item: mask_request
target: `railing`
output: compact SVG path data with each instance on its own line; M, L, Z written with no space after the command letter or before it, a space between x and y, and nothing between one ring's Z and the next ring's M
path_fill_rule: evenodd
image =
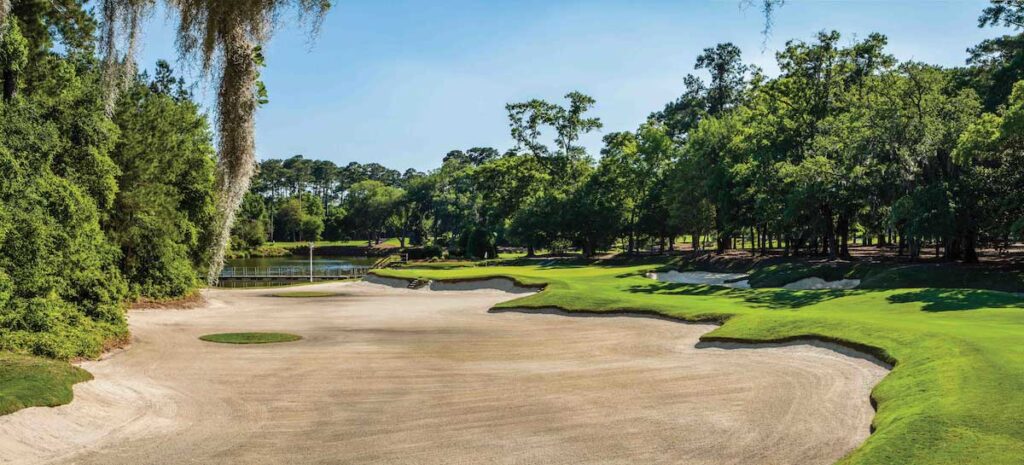
M338 279L353 278L365 276L372 267L364 266L341 267L335 268L315 268L311 271L308 267L296 266L281 266L277 267L226 267L221 271L220 279L288 279L292 280L303 279Z
M389 266L394 263L400 262L404 262L408 261L408 254L393 254L384 257L375 262L369 269L374 270L388 267Z

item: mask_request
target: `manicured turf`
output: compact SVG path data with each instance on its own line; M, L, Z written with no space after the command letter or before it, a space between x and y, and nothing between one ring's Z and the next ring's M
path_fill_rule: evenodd
M968 288L1018 292L1024 291L1024 272L1016 270L1001 270L984 267L943 263L939 264L900 264L839 262L808 265L796 262L760 267L751 272L749 282L752 287L779 287L809 277L818 277L828 281L844 279L861 279L861 289L887 289L928 287L951 288Z
M271 294L269 295L273 297L290 298L312 298L327 297L344 296L345 294L336 292L314 291L290 291L288 292L282 292Z
M65 404L71 401L73 397L72 386L76 383L93 379L87 371L71 365L67 362L36 357L0 352L0 415L4 415L23 408L38 406L56 406Z
M300 340L301 336L286 333L264 332L244 332L242 333L224 333L205 335L200 337L201 340L210 342L232 344L259 344L289 342Z
M513 266L380 270L379 275L404 278L465 279L506 276L525 284L548 284L544 292L503 303L497 307L554 307L569 311L639 311L654 312L688 320L725 321L724 325L704 337L710 339L765 341L812 337L864 346L886 360L897 362L894 370L872 391L879 410L874 420L875 434L839 464L1024 464L1024 299L1018 295L987 290L918 288L835 291L787 291L779 289L745 290L656 282L642 276L657 265L616 266L599 264L592 265Z

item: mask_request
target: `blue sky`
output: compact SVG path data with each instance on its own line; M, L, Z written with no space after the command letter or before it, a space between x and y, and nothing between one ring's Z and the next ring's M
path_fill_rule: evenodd
M335 0L318 37L313 40L292 20L278 30L266 50L268 65L263 76L270 93L270 103L261 109L257 121L257 151L260 159L301 155L340 163L375 161L397 169L437 167L448 149L490 146L503 150L511 146L504 104L538 97L558 102L570 90L579 90L597 99L593 114L603 120L605 128L581 141L596 156L603 132L635 129L651 113L682 93L682 76L693 71L693 62L702 49L729 40L742 48L745 61L774 74L774 52L790 38L810 40L817 30L838 29L848 41L878 31L890 37L890 50L896 57L952 66L964 64L966 48L1002 31L976 28L976 19L988 0L791 0L777 13L774 27L763 51L763 19L758 9L741 9L739 0L675 1L407 0ZM139 62L147 68L160 57L176 61L173 33L174 19L157 12L148 25ZM196 89L201 100L211 102L216 88L207 81Z

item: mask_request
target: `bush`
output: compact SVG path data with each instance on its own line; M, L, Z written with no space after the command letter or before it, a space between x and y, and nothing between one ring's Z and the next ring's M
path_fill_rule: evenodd
M435 258L442 258L444 251L442 247L435 245L429 245L419 248L411 248L406 250L411 260L425 260Z

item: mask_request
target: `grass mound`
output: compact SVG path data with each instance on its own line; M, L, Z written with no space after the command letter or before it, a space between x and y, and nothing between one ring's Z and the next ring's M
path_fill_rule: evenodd
M288 291L286 292L281 292L270 294L271 297L292 298L308 298L331 297L345 296L347 294L335 292L321 291Z
M259 344L289 342L300 340L303 337L296 335L287 333L265 332L243 332L241 333L220 333L201 336L199 339L210 342L230 344Z
M750 287L760 288L767 287L777 288L808 278L820 278L826 281L836 281L844 279L863 279L867 272L867 266L840 262L834 263L806 264L793 262L763 266L752 271L749 278Z
M847 262L813 263L795 261L754 267L750 272L749 283L753 288L778 288L803 279L815 277L828 281L847 279L861 279L860 289L896 289L919 288L967 289L991 290L1009 292L1024 292L1024 271L948 263L934 264L900 264Z
M71 401L73 397L72 387L75 383L91 380L93 375L64 361L53 360L37 357L7 353L0 353L0 416L25 408L37 406L56 406L65 404Z

